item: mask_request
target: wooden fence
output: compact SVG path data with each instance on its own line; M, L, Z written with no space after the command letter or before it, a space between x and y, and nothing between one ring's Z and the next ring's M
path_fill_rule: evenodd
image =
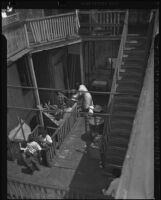
M24 181L17 179L13 177L8 177L7 180L7 198L10 199L108 199L113 199L108 196L104 196L100 194L90 193L86 193L79 191L79 189L64 188L52 185L38 184L32 183L28 181Z
M81 11L79 12L80 24L80 29L84 29L85 34L86 32L91 33L102 33L114 36L119 35L121 35L124 21L125 13L125 11L100 11L93 10L89 11ZM82 33L84 31L79 31Z

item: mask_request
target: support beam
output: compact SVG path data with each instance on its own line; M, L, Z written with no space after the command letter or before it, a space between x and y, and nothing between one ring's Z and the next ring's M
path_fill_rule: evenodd
M83 43L80 43L80 64L81 78L81 82L83 85L85 80L84 79L84 65L83 52Z
M33 64L32 55L30 54L27 55L29 66L29 67L31 74L32 81L33 85L36 89L33 91L35 91L36 103L39 107L40 105L40 99L38 89L36 78ZM43 115L41 110L40 112L39 119L40 119L40 123L43 127L44 126Z

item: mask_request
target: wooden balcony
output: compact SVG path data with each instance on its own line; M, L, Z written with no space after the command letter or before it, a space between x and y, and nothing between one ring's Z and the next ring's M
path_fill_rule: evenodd
M11 57L25 49L33 50L35 48L43 47L50 45L51 46L58 44L59 42L64 43L78 40L80 42L80 38L87 36L98 37L112 37L121 36L123 25L125 13L124 11L94 11L84 11L74 12L62 14L40 18L29 19L24 21L20 21L18 15L13 15L3 20L2 32L5 36L7 40L7 58Z

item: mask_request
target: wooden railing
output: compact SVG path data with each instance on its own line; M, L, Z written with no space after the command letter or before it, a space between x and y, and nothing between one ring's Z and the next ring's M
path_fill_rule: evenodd
M50 147L49 149L49 153L50 159L51 159L55 158L56 154L57 151L60 150L62 144L67 135L69 134L75 123L77 119L77 104L74 104L70 113L65 113L64 120L64 121L57 129L52 127L47 127L47 130L53 141L53 143ZM7 147L8 149L8 159L10 159L10 158L14 160L19 158L20 156L20 151L19 142L22 142L20 141L11 141L8 139ZM39 125L37 125L32 132L33 137L37 142L37 140L39 133L39 127L42 127Z
M2 27L12 24L19 21L20 20L19 15L18 13L12 15L10 16L5 17L7 18L2 18Z
M73 108L72 109L71 113L66 113L67 115L65 120L63 124L58 128L56 130L52 136L53 144L51 146L49 152L50 150L50 159L53 159L56 155L57 149L61 150L60 149L62 144L67 135L69 134L75 123L77 119L77 104L74 104ZM48 129L49 134L53 132L52 128L51 127L49 128Z
M28 32L29 40L30 45L41 44L48 42L55 41L63 39L67 39L69 38L77 35L78 27L78 20L76 20L76 15L73 11L73 13L61 14L53 16L45 17L41 18L31 19L26 20L27 32Z
M113 35L111 36L121 35L124 19L125 15L125 11L100 11L92 10L90 11L79 11L80 23L80 28L85 30L88 31L90 32L88 33L94 32L92 33L103 32L104 34Z
M93 193L88 193L80 192L79 189L63 188L59 186L50 185L42 184L36 184L29 181L25 181L17 179L14 177L9 176L7 179L7 199L107 199L107 196L105 196ZM111 199L109 196L108 199Z
M3 30L3 33L7 40L7 58L27 48L28 46L27 41L27 37L25 27L26 26L22 23L20 23L14 26L15 27L10 27L6 29Z
M106 34L114 36L121 35L125 15L125 11L95 11L93 14L93 11L78 11L69 13L62 14L40 18L28 19L24 21L19 21L19 15L13 15L5 19L3 23L7 25L2 26L2 33L6 36L7 42L7 56L8 58L13 55L25 49L32 48L36 45L42 45L53 42L62 41L66 41L67 39L71 39L78 38L82 33L81 32L82 28L88 29L89 33L92 34L92 31L96 32L102 32L102 31ZM12 23L16 21L18 23ZM85 18L85 21L82 19Z
M123 54L123 52L125 45L126 40L128 31L128 20L129 12L127 9L125 17L124 22L123 30L120 43L118 54L115 66L115 72L114 70L113 80L111 88L111 94L110 94L108 103L107 108L107 113L108 113L112 114L112 110L113 104L114 93L116 92L117 81L119 77L119 74L121 66ZM111 128L111 117L110 115L106 117L105 122L104 130L103 132L104 138L106 141L107 144L108 136L109 132L110 134Z

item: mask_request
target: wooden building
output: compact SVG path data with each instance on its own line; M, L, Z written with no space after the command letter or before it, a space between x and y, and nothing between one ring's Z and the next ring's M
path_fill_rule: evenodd
M38 10L34 12L30 9L25 11L18 11L13 15L9 16L2 21L2 31L7 40L7 132L9 133L18 123L17 116L24 120L34 130L37 124L44 125L44 119L42 115L42 110L37 107L49 101L54 104L56 100L55 90L63 90L68 97L68 91L74 89L76 82L80 82L86 85L91 90L102 91L104 96L101 101L94 97L94 103L99 104L106 107L104 120L103 143L102 151L104 152L105 170L110 177L112 168L117 168L122 169L121 180L116 194L116 198L143 198L154 197L154 183L149 179L154 177L153 170L153 135L152 102L153 80L152 76L148 75L147 71L153 73L153 45L159 21L158 16L158 10L79 10L62 13L61 11L53 10ZM33 198L37 187L39 198L47 197L64 198L86 198L103 198L103 195L96 191L92 193L92 187L86 192L82 189L65 187L58 185L54 186L42 184L32 185L30 178L26 178L26 184L31 193ZM25 198L25 184L19 182L21 175L16 177L8 178L9 195L18 198L18 197ZM134 176L128 174L131 169L135 175L137 168L136 159L140 159L139 154L144 158L145 148L149 153L146 158L149 159L146 170L146 175L142 176L140 181ZM150 131L147 139L139 121L141 115L144 120L145 129ZM143 147L144 144L135 141L144 140L149 144L149 148ZM148 119L144 115L144 111L147 110L149 105ZM140 185L141 191L146 187L142 194L139 190L139 186L135 191L136 184ZM17 191L18 184L24 187L21 191ZM78 120L75 113L73 120L72 125ZM139 175L143 172L144 168L140 168ZM62 131L61 133L68 135L67 131ZM137 143L138 149L133 148ZM132 158L129 162L128 155ZM146 180L144 176L149 176ZM149 100L146 101L145 95ZM139 135L135 134L138 130ZM65 125L65 129L69 125ZM142 163L140 160L140 167ZM131 165L135 166L130 168Z

